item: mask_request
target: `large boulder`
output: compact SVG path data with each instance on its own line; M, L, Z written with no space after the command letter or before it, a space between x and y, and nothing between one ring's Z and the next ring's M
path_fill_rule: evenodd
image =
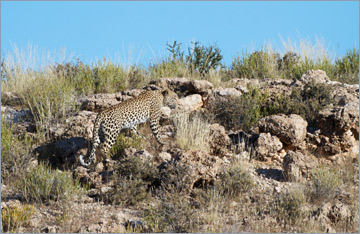
M203 103L201 95L197 94L193 94L179 99L178 105L178 109L182 111L193 111L198 109L202 107L203 105Z
M171 162L163 163L160 168L160 170L166 172L168 179L167 183L170 181L183 184L184 191L190 192L194 187L204 186L207 184L212 184L215 180L217 176L220 172L224 161L220 158L216 156L211 155L203 151L199 150L188 150L184 151L174 148L169 151L169 152L174 160ZM172 165L176 165L176 174L178 174L179 178L174 180L182 180L180 181L174 181L173 175L168 175L168 172L166 170Z
M213 124L209 126L210 132L210 138L209 142L210 146L210 153L214 155L224 156L227 152L229 145L230 147L231 142L229 137L226 133L224 127L218 124Z
M359 149L359 103L352 102L342 107L330 108L324 110L319 113L318 118L318 125L320 129L319 139L317 142L318 147L317 150L320 155L324 157L328 157L330 159L337 159L336 155L341 155L345 152L349 152L353 155L358 155Z
M312 83L310 82L319 83L326 83L330 81L330 80L326 74L326 72L322 70L309 70L304 74L303 74L300 80L304 83Z
M307 128L307 123L301 116L294 114L287 116L283 114L273 115L265 117L259 120L259 131L267 133L268 131L272 135L278 137L281 142L289 146L295 147L300 147L304 142L306 136Z
M349 130L353 133L358 141L359 129L359 102L352 102L342 107L328 108L319 112L318 119L318 125L324 135L330 136L334 133L337 135L341 135Z
M292 151L288 151L283 160L283 167L284 175L286 180L289 181L297 182L302 181L311 177L311 170L317 166L317 161L315 157L309 156L298 151L296 152Z
M256 154L256 158L263 161L268 161L274 159L276 159L279 155L281 149L282 149L283 145L277 136L273 136L269 133L261 133L260 132L259 137L255 143L255 147L254 148Z
M211 82L204 80L191 80L190 83L190 92L197 94L201 94L202 95L206 93L211 89L213 88L213 84Z

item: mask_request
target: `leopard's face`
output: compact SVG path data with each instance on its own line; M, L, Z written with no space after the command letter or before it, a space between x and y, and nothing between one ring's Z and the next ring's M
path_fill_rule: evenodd
M165 90L164 92L163 90L164 102L163 100L164 105L169 107L173 109L177 108L178 102L178 97L176 93L170 90Z

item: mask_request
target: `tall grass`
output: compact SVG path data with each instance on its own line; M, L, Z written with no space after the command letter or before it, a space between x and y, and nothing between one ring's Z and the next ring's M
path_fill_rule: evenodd
M210 132L207 121L200 116L196 115L191 116L187 113L182 113L174 118L174 122L177 130L176 133L176 142L180 148L185 149L198 149L206 151L210 150L209 149L209 136Z

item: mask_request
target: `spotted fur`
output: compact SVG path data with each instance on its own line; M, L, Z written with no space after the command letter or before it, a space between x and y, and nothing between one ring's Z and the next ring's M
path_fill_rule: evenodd
M177 106L178 98L176 94L169 90L157 90L153 91L146 91L134 98L125 101L121 103L108 108L98 114L94 125L92 145L89 156L85 160L81 154L80 157L80 163L84 166L88 166L96 161L95 152L100 143L104 143L104 153L107 155L112 146L115 144L117 137L120 133L120 131L127 128L130 129L139 135L136 129L137 125L145 122L149 120L152 132L159 143L164 144L158 133L160 114L160 110L163 105L173 108Z

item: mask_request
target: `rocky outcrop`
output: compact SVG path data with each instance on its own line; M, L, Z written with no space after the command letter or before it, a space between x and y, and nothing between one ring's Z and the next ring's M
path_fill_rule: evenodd
M292 151L288 151L283 160L283 168L285 179L288 181L292 181L297 182L302 181L311 177L311 170L317 166L317 161L315 157L312 157L302 153L298 151L296 152Z
M178 108L181 111L193 111L198 109L202 107L203 105L202 99L201 95L197 94L193 94L179 99Z
M229 136L226 134L225 129L224 127L218 124L213 124L209 126L210 132L209 147L210 145L210 153L214 155L223 156L226 154L231 143Z
M283 114L278 115L274 115L268 116L259 120L259 131L267 133L268 131L272 135L278 137L282 143L283 143L289 148L293 148L302 147L306 136L307 128L307 123L301 116L294 114L287 116Z
M182 179L184 184L186 182L185 189L189 192L195 187L200 187L214 182L217 176L220 172L222 166L224 162L221 158L209 154L203 151L199 150L191 150L183 151L176 149L171 149L170 153L180 168L182 166L186 168L184 178Z
M350 152L353 154L358 154L359 150L358 142L359 138L359 103L352 102L342 107L329 108L324 110L319 113L318 118L318 124L320 131L316 140L318 147L317 152L322 156L332 156L346 152Z
M280 154L280 150L282 149L283 145L277 136L273 136L269 133L260 133L258 138L254 145L255 145L256 158L263 161L268 161L273 160L282 161Z
M300 81L301 81L306 84L307 83L312 83L310 82L319 83L326 83L330 81L330 80L326 74L326 72L322 70L309 70L304 74L302 75Z

